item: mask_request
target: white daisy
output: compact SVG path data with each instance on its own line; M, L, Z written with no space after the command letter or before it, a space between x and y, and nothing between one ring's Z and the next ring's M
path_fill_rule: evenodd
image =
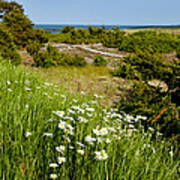
M59 167L58 166L58 164L56 163L51 163L49 166L53 168Z
M58 157L58 163L61 164L66 162L66 158L64 157Z
M57 175L55 174L50 174L50 179L57 179Z
M65 146L61 145L61 146L56 147L56 151L61 152L59 153L63 153L65 150Z
M107 135L108 133L108 132L107 128L102 128L100 131L100 135L103 136Z
M79 155L84 155L85 151L84 153L84 150L79 149L78 151L77 149L77 153L81 154Z

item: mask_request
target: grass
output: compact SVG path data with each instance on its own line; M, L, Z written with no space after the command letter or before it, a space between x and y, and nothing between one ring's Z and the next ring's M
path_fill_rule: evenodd
M101 101L103 101L103 104L110 104L120 84L120 80L118 80L118 82L115 82L115 77L113 81L112 73L111 75L110 70L108 67L97 67L92 65L88 65L84 67L65 67L61 66L57 67L52 67L47 69L41 68L35 69L38 72L46 79L50 82L57 84L62 88L69 92L73 94L75 93L79 93L82 91L86 93L88 95L96 94L101 95L105 98ZM27 68L33 71L34 71L34 68L30 67ZM117 81L117 77L116 80Z
M145 131L142 125L143 121L149 121L144 117L132 117L124 113L111 108L104 108L100 105L100 101L103 97L91 94L87 95L83 95L81 91L73 94L59 85L48 83L43 71L28 70L23 68L1 63L0 66L0 166L0 179L6 180L11 179L52 179L57 177L57 179L95 179L99 180L104 179L125 179L172 180L179 179L179 156L176 144L172 145L151 128ZM91 67L88 72L75 69L71 72L81 71L81 74L91 72ZM46 73L50 74L57 72L50 69ZM54 76L54 81L62 78L57 74L58 79ZM61 73L67 73L63 69ZM99 71L100 76L103 72Z
M161 33L165 33L176 34L180 34L180 28L179 27L177 28L151 28L137 29L126 29L122 31L124 31L128 34L129 34L141 31L155 31Z

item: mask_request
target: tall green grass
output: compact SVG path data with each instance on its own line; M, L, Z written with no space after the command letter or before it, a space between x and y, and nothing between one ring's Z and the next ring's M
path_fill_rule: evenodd
M164 140L159 133L150 128L146 132L142 125L142 121L148 121L145 117L138 116L134 117L128 115L115 109L109 108L105 109L99 104L100 96L96 95L88 98L82 91L82 94L71 95L54 85L46 82L38 74L25 70L21 67L17 67L7 64L0 64L0 179L4 180L21 179L48 179L52 178L63 179L95 179L99 180L106 179L148 179L171 180L179 178L179 162L178 149Z

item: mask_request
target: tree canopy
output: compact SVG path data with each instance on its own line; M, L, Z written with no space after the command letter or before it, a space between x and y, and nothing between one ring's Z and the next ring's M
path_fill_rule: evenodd
M13 10L17 9L22 13L24 13L24 9L23 9L22 5L21 5L14 1L9 2L2 0L0 0L0 19L2 19L4 15L5 15L12 11Z
M24 14L24 11L23 6L13 1L12 2L8 2L3 0L0 0L0 18L2 22L13 36L14 43L16 44L18 48L25 47L26 47L30 40L31 41L36 41L39 43L44 43L48 41L48 40L44 31L42 30L33 28L33 24L31 20Z

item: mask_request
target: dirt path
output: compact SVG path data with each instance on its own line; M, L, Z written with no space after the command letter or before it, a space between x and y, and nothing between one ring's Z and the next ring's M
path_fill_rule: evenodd
M90 53L99 54L105 56L107 56L117 58L122 58L123 56L123 55L112 53L99 50L93 49L89 47L88 47L85 45L73 45L61 43L59 44L54 44L52 45L58 48L62 47L63 48L70 48L68 49L74 48L78 48L78 49L86 51Z

